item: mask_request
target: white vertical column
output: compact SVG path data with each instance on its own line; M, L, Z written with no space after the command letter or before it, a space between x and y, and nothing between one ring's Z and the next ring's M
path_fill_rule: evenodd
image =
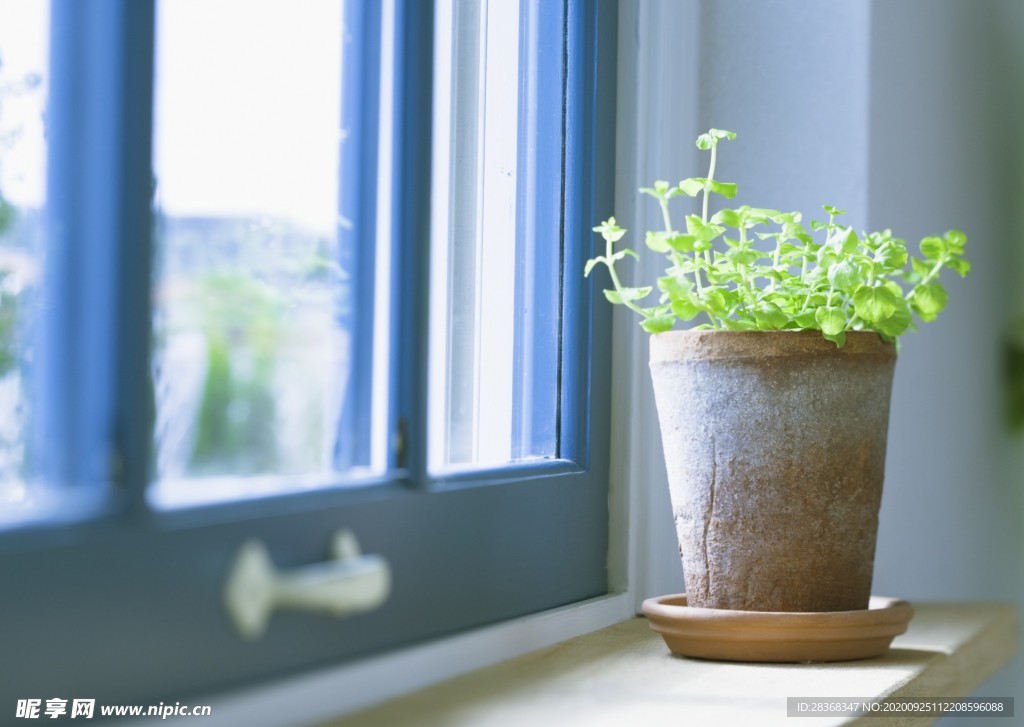
M519 0L488 0L482 27L484 34L484 68L481 74L481 179L479 200L478 311L476 325L477 356L474 460L479 463L497 463L507 461L511 454L515 279L516 186L517 174Z

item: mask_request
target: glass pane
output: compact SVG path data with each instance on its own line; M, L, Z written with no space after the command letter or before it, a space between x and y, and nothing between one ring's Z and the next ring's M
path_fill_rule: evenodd
M532 381L524 381L523 358L529 355L529 342L523 340L522 292L531 279L517 231L520 146L531 142L520 138L520 3L516 0L449 0L438 3L436 33L435 100L430 356L430 465L433 470L496 465L527 458L552 456L556 451L554 437L524 443L516 421L531 409ZM552 312L549 325L557 325L557 312ZM543 414L553 419L558 413L553 409Z
M49 36L49 3L41 0L0 0L0 523L21 518L41 505L43 489L33 482L28 432L32 409L31 384L33 342L37 333L37 308L44 256L43 207L45 202L46 150L44 119L47 95Z
M153 371L156 402L154 500L163 506L267 493L333 481L338 445L347 434L339 426L353 360L352 325L355 316L351 274L339 241L339 198L348 179L339 179L339 149L346 135L342 125L342 50L344 7L340 0L166 0L158 2L154 170L157 214Z

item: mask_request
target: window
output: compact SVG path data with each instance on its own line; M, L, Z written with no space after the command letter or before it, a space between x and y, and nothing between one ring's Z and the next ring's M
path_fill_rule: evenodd
M46 497L38 488L30 488L32 456L29 446L33 399L31 373L28 366L38 328L40 274L45 252L40 220L45 203L45 146L43 124L46 97L48 8L43 2L25 3L16 15L11 3L0 4L0 525L43 508Z
M593 248L592 221L611 212L616 7L601 0L386 0L319 0L297 7L282 0L229 0L87 3L53 0L50 12L47 129L46 247L36 349L25 365L33 380L31 443L38 455L28 486L55 492L58 509L16 517L0 534L0 581L5 587L5 658L20 676L0 688L8 700L75 693L113 702L176 699L277 678L606 593L609 314L579 273ZM394 587L381 609L345 619L278 610L261 640L242 640L225 614L222 596L230 565L244 540L260 539L280 570L321 562L339 528L354 530L364 551L388 559Z

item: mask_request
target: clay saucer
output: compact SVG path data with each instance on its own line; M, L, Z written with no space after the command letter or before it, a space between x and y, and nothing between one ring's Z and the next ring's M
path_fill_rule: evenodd
M867 609L855 611L809 612L760 612L688 607L685 593L646 599L641 606L652 629L661 634L671 651L682 656L721 660L751 662L816 662L864 659L879 656L887 652L894 637L905 632L914 611L908 602L893 598L872 596Z

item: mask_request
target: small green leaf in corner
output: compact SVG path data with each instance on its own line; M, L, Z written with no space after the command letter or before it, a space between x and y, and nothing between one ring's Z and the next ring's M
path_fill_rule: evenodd
M730 199L736 196L738 189L737 184L733 183L720 182L712 180L708 186L712 192L719 194L729 199Z
M688 321L697 316L700 312L700 308L691 300L687 297L678 299L672 301L671 306L672 312L683 321Z
M867 322L874 323L881 321L892 315L896 311L899 299L894 293L884 286L874 287L863 285L853 294L853 301L856 314Z
M945 235L944 238L951 252L958 254L962 254L964 250L967 240L966 234L958 230L948 230Z
M678 187L682 192L688 196L693 197L700 193L703 190L706 180L705 178L688 178L680 181Z
M754 313L754 317L757 324L761 329L768 330L777 330L781 329L789 323L790 317L775 304L768 302L764 302L755 308Z
M837 348L842 348L845 344L846 340L846 336L845 331L842 331L837 334L827 334L823 333L823 337L827 340L831 341L835 343Z
M614 217L610 217L599 225L593 228L593 231L600 233L605 240L609 242L616 242L624 236L627 230L618 226Z
M946 243L942 238L931 236L921 240L920 245L920 249L925 258L932 260L937 260L942 257L946 250Z
M937 281L933 281L914 289L911 304L914 309L920 316L923 321L928 322L934 320L947 304L948 296L944 287Z
M668 331L673 328L675 316L670 314L668 315L660 315L648 317L641 321L642 328L649 333L655 334Z
M947 266L956 272L962 277L966 277L971 268L970 262L963 258L952 258L947 264Z
M836 307L819 307L815 313L815 319L826 337L830 336L834 337L839 335L845 330L847 322L846 315L842 308ZM834 340L834 338L830 338L829 340Z

